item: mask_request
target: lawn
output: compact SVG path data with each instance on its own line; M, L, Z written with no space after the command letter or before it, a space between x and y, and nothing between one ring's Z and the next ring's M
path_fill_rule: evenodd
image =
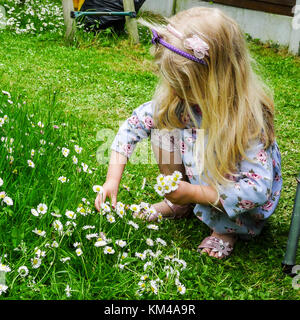
M96 154L101 143L98 132L102 129L108 129L108 144L116 133L120 121L125 120L135 108L144 102L151 100L157 80L149 51L151 35L140 28L141 44L135 46L130 44L125 33L117 36L107 31L96 37L80 33L74 46L66 46L60 33L18 34L8 31L0 32L0 117L6 119L0 129L0 174L3 184L0 188L14 203L0 205L0 257L7 290L0 295L0 299L246 299L300 299L300 291L292 288L292 279L282 273L281 264L285 251L296 187L295 177L299 169L299 58L290 55L284 50L261 45L258 41L249 40L250 51L257 62L257 70L274 92L276 111L275 120L278 144L282 155L283 189L279 205L260 236L248 242L238 242L231 257L221 261L197 254L197 246L211 231L196 218L178 221L163 221L153 226L132 217L130 208L126 208L126 215L121 218L115 211L111 213L115 221L111 223L107 218L108 214L94 212L93 203L96 195L93 190L93 185L103 185L108 165L97 163ZM156 164L137 164L129 163L122 178L118 200L126 205L157 202L160 198L153 189L158 171ZM98 238L106 241L111 254L95 244ZM187 290L180 294L177 278ZM125 247L120 247L118 240L126 241ZM63 184L58 177L66 177L67 181ZM296 262L300 263L299 251Z

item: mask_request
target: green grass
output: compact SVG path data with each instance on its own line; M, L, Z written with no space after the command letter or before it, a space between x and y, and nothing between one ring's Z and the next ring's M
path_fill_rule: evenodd
M1 299L67 299L64 290L68 283L72 289L73 299L182 299L300 299L299 290L292 289L292 280L281 272L281 262L284 255L296 188L295 176L299 169L299 60L283 51L276 52L253 41L249 43L252 54L259 64L259 72L275 93L277 141L281 150L284 186L278 208L269 220L261 236L249 242L238 242L231 257L221 261L197 254L196 247L211 231L195 218L179 221L165 221L159 224L159 231L148 230L143 222L137 222L141 228L137 232L125 223L131 219L129 214L122 220L110 225L103 216L92 212L86 217L77 214L76 227L72 235L62 237L53 231L52 223L56 218L49 214L54 211L64 214L66 209L75 211L84 196L92 203L87 207L93 210L94 194L91 187L95 184L104 184L107 165L98 165L95 155L100 143L95 136L100 129L107 128L117 131L119 121L127 118L135 108L152 97L157 81L149 52L149 35L141 29L142 44L137 46L130 45L125 34L118 37L105 32L96 39L83 34L75 46L65 46L63 39L56 35L46 34L38 38L30 35L16 36L7 32L0 33L0 89L11 92L13 105L8 104L6 96L0 96L0 108L11 121L0 129L0 135L14 138L14 153L15 161L11 164L6 160L7 150L1 142L0 176L4 181L2 189L15 201L12 207L0 206L0 255L3 264L9 264L11 271L6 274L7 293L0 295ZM147 247L143 240L148 237L160 237L168 242L168 248L162 247L163 255L174 254L187 262L187 269L182 271L180 279L187 289L184 297L177 293L173 278L166 280L163 268L166 262L161 258L154 259L155 271L149 273L150 278L160 277L165 280L158 295L150 294L140 297L135 295L144 262L134 257L134 251L143 252ZM153 190L154 180L158 173L157 165L137 165L129 164L122 179L118 199L127 204L145 201L151 203L160 200ZM129 265L121 272L113 266L117 263L117 254L110 256L104 255L101 248L94 247L93 242L84 238L86 232L80 229L88 223L97 226L95 232L104 231L114 240L119 238L127 241L132 257L128 259ZM84 148L82 154L78 155L79 163L83 162L96 169L90 174L77 171L70 158L64 158L57 147L68 147L74 155L74 143ZM40 268L33 269L30 262L35 246L47 251ZM48 213L40 219L29 212L40 203L47 203ZM29 268L29 278L19 278L17 270L23 264ZM31 149L37 150L34 158L35 168L29 168L27 164ZM72 244L80 241L84 254L78 258ZM31 232L36 227L47 231L47 238L42 238ZM45 156L38 154L41 139L46 139ZM41 128L31 126L31 121L36 124L40 120L45 124L44 135L40 133ZM43 244L54 241L60 242L59 248L45 248ZM70 179L69 183L61 184L57 179L61 174ZM69 255L72 261L64 264L58 259ZM22 241L26 244L27 250L15 251ZM140 189L144 176L148 180L145 189ZM59 124L60 130L51 129L53 124ZM124 188L123 184L130 186L130 193ZM28 286L34 278L36 285ZM68 219L63 215L62 223ZM300 263L299 252L296 261ZM26 118L33 113L33 118Z

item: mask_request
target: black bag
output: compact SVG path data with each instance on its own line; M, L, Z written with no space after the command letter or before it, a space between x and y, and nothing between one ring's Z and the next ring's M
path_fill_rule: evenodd
M108 28L113 27L117 31L123 30L125 23L125 16L84 16L82 20L84 24L86 29L91 30L99 30ZM111 12L124 12L123 5L123 0L85 0L85 1L80 10L81 11L90 11ZM137 13L143 4L146 0L134 0L135 9L136 13Z

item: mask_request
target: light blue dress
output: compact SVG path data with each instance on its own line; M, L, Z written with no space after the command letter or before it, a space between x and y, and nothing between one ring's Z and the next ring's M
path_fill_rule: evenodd
M278 203L282 186L281 165L281 157L276 141L268 149L264 150L261 140L253 143L246 153L251 162L244 159L238 163L238 171L236 176L231 178L232 182L226 185L219 185L220 200L226 212L221 212L213 207L208 205L196 204L194 208L194 212L196 216L213 230L221 234L228 233L234 233L245 239L258 235L261 231L267 219L274 211ZM138 142L150 136L154 128L153 118L154 108L152 101L143 104L134 110L132 116L126 120L120 128L110 148L124 155L129 158L134 150ZM191 184L202 185L207 185L203 180L199 178L198 171L192 151L196 140L196 130L192 127L192 123L189 119L185 119L186 128L191 130L180 129L180 151L182 159L186 172ZM196 105L193 110L196 119L199 125L201 124L201 109Z

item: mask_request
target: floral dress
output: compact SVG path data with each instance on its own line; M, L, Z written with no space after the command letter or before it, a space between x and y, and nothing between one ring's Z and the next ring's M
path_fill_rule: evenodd
M199 219L215 231L222 234L227 233L234 233L245 239L258 235L261 231L267 219L274 211L278 203L282 186L281 167L281 157L276 141L265 151L261 140L251 144L251 146L246 152L247 157L252 160L251 162L244 159L238 163L238 173L233 177L229 177L232 182L225 185L219 185L220 200L223 206L225 211L220 211L209 205L195 204L194 213L198 219ZM153 119L154 107L151 100L134 110L132 116L126 120L120 128L110 148L124 155L129 158L134 150L138 142L145 138L151 136L151 132L155 131ZM179 148L186 173L191 184L202 185L208 185L199 176L192 150L196 140L196 130L192 126L192 122L188 119L182 119L187 127L184 128L190 130L178 129L180 133L179 141L170 140L173 144L177 144ZM201 109L196 105L193 109L194 115L199 125L201 124ZM168 149L167 144L160 147Z

